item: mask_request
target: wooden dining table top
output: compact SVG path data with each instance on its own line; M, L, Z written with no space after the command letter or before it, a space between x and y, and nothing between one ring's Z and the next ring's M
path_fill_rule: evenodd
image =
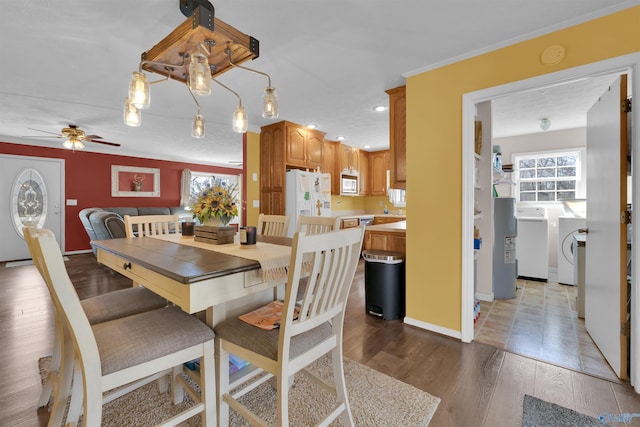
M151 270L184 284L188 284L237 273L260 269L260 263L254 260L226 254L215 251L215 246L210 250L153 238L118 238L120 239L100 240L92 242L96 247L119 256L129 261ZM257 236L258 241L287 246L291 246L292 239L284 237Z

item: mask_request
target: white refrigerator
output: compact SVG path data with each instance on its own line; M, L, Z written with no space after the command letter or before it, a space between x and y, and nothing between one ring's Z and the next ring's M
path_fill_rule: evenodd
M290 218L287 236L292 237L296 230L299 215L312 216L331 216L331 175L327 173L308 172L301 170L289 170L286 174L286 204L285 213Z

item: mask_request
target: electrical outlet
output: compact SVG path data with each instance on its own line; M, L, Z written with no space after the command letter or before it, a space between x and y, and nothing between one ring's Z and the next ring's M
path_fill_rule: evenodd
M381 207L383 206L383 202L381 200L379 203L380 208Z

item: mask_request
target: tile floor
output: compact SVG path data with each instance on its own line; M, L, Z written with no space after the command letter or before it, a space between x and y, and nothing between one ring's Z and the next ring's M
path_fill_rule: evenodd
M584 320L577 317L576 302L576 287L563 285L553 282L541 282L518 279L516 297L512 299L489 302L481 302L481 313L475 325L475 340L509 351L607 379L617 380L616 376L586 331Z

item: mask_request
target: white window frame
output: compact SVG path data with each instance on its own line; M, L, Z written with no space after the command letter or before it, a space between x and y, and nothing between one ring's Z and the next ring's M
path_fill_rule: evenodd
M515 184L514 194L518 203L541 204L561 204L560 200L546 201L522 201L520 197L520 185L521 181L520 176L519 160L526 159L535 159L543 157L570 155L577 155L576 172L576 178L575 199L586 198L586 147L568 147L562 149L531 152L513 153L511 156L513 167L512 179ZM563 180L560 176L545 180L552 181ZM546 179L540 179L536 178L536 181L544 180Z

